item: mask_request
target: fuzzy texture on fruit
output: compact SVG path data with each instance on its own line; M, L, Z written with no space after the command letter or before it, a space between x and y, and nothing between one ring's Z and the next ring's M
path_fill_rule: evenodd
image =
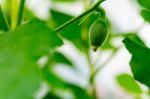
M103 45L106 40L108 36L108 32L109 32L107 25L105 21L101 19L98 19L98 20L94 22L91 26L89 30L89 35L90 43L94 51L97 51L98 48Z

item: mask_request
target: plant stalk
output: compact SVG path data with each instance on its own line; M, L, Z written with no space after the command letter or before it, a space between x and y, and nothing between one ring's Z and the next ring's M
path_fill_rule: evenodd
M21 0L20 2L18 14L17 21L17 25L18 27L21 23L23 16L24 9L25 3L26 0Z
M8 21L1 6L0 4L0 25L4 31L8 31L9 30L9 26Z
M96 86L95 77L93 76L94 66L91 61L91 59L89 54L87 51L86 55L89 66L90 72L89 85L90 90L89 88L90 93L89 93L91 97L91 99L99 99L97 97L96 90Z
M93 73L91 77L92 78L96 76L107 64L111 61L121 48L123 46L119 46L118 48L113 51L109 58L96 69Z
M11 29L14 29L16 27L17 23L16 24L17 20L17 15L18 11L17 13L18 9L18 0L11 0Z
M94 6L89 9L78 16L68 21L57 28L56 27L55 32L58 32L68 26L72 24L83 17L89 13L93 11L104 1L106 0L99 0Z

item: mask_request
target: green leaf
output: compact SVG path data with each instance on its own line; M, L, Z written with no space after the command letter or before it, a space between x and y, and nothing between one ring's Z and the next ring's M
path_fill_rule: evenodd
M48 58L50 58L50 62L54 64L56 63L60 63L70 65L68 66L73 66L73 64L66 56L59 52L56 51L51 54L53 55L49 55L51 56Z
M149 22L150 24L150 11L145 9L141 10L141 15L145 21Z
M137 0L140 5L145 8L150 10L150 0Z
M78 21L74 23L75 24L70 25L62 30L60 31L60 35L64 38L70 41L74 44L76 45L76 47L82 51L86 49L87 51L88 47L88 41L84 42L83 38L82 37L82 32L81 28L82 30L81 26L78 25ZM68 21L69 20L73 18L73 16L54 10L52 10L50 11L53 21L54 21L56 26L55 28L56 28L61 25ZM88 33L88 31L85 32ZM60 17L61 15L61 19Z
M51 89L54 93L56 89L59 90L70 90L73 94L75 98L76 99L89 99L89 96L85 89L82 88L76 85L72 84L69 83L65 81L58 76L54 73L53 72L53 71L47 68L43 68L42 70L42 74L44 78L48 83L51 87L53 89Z
M50 92L42 99L62 99L60 97L51 92Z
M133 75L135 79L136 80L148 86L149 88L150 86L150 76L148 76L150 72L149 63L150 65L150 49L129 39L130 38L125 38L123 41L125 45L128 50L132 55L132 60L131 58L130 64Z
M128 74L121 74L117 76L117 81L120 86L127 91L132 93L141 94L142 93L142 89L141 91L140 87L132 77Z
M65 81L64 81L57 75L51 70L46 66L46 67L42 69L42 75L45 80L45 82L46 80L48 84L54 89L59 89L64 90L68 88L68 87Z
M33 97L32 97L35 92L39 87L40 83L40 73L37 64L37 59L43 55L48 54L50 49L51 50L58 46L62 45L62 42L55 33L46 26L41 22L35 19L36 20L30 21L30 22L19 27L12 31L7 32L2 34L0 37L0 64L0 99L33 99Z
M7 20L7 19L3 10L0 4L0 29L5 30L3 31L8 31L9 30L9 26Z
M125 34L123 35L126 37L127 37L133 41L144 46L145 46L145 44L143 40L136 34L138 33L131 33L133 32Z
M31 11L26 7L25 6L24 11L23 19L26 21L34 17L35 17L35 16L32 11Z
M75 40L80 39L81 31L81 30L80 26L76 23L74 24L73 24L67 27L61 31L60 35L61 35L67 39L72 41L75 42ZM52 17L56 23L56 25L57 27L61 25L69 20L73 18L73 16L65 14L65 13L54 11L56 10L51 10ZM61 19L60 17L61 15Z
M90 97L86 91L85 89L79 87L79 86L71 84L69 84L69 86L71 90L74 95L75 99L90 99Z

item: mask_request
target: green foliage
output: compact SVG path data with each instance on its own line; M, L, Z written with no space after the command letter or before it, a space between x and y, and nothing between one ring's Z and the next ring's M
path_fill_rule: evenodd
M125 38L127 39L123 39L125 40L123 41L126 46L126 47L131 54L132 54L132 58L130 62L131 69L134 77L136 80L148 86L149 88L150 86L150 77L148 76L150 72L149 66L150 58L149 59L150 53L150 49L138 43L133 41L128 38Z
M35 92L40 88L41 82L46 82L48 86L49 90L45 96L43 96L43 99L62 99L62 95L58 93L59 91L63 93L68 92L69 95L72 95L73 99L97 99L96 94L95 82L94 79L97 73L101 69L96 70L95 66L97 60L93 63L90 51L89 40L90 39L92 45L99 47L100 45L102 50L113 50L111 55L106 62L110 61L116 53L120 47L118 48L113 45L116 45L112 41L118 37L111 31L113 30L111 24L109 20L106 16L105 10L99 6L104 0L97 0L97 2L86 11L82 13L77 17L70 15L65 12L50 9L50 13L51 17L44 23L37 19L33 19L29 21L31 18L36 17L24 4L26 0L22 0L22 5L20 1L19 13L20 11L19 18L12 19L13 15L18 12L16 9L15 13L10 10L17 5L11 3L10 4L11 0L2 0L6 3L3 4L4 12L0 6L0 72L0 99L34 99ZM150 49L146 47L145 43L142 40L137 33L127 33L119 36L119 38L126 37L123 42L128 50L132 55L130 63L133 74L134 80L131 75L126 74L122 74L117 76L117 80L119 85L123 87L127 92L133 93L139 96L143 92L142 90L135 80L136 80L150 87L150 77L148 76L150 72L149 66L150 58ZM75 70L75 64L64 54L58 51L57 48L64 44L62 40L66 40L72 43L78 50L83 52L82 55L86 56L86 61L88 61L90 69L90 76L87 83L90 85L83 87L66 81L58 75L53 66L65 64L66 65L73 70ZM150 22L150 0L137 0L140 5L142 6L141 15L145 21ZM49 3L73 3L80 0L53 0ZM41 68L38 67L38 60L43 56L47 56L47 60ZM22 25L12 28L14 29L9 29L9 25L12 24L11 22L17 23L18 20L18 25ZM82 3L84 3L84 8L88 8L88 1L83 0ZM108 38L105 45L101 46L103 43L107 37L108 36ZM55 29L48 28L46 24L47 24ZM88 32L90 30L90 38ZM102 65L106 65L105 61ZM109 37L108 35L108 31L110 32ZM55 30L56 32L52 31Z
M65 64L71 66L73 66L73 64L66 56L59 52L56 51L52 53L49 58L50 62L50 64L54 64L59 63Z
M62 99L53 93L51 92L50 92L42 99Z
M34 17L36 16L29 10L29 9L25 7L24 10L24 16L23 17L24 21L26 21L33 18Z
M150 0L137 0L138 2L142 7L147 9L150 10Z
M46 67L42 69L42 75L44 80L54 89L59 89L64 90L62 89L67 89L68 87L66 83L67 82L65 82L59 77L50 69L49 69L47 65Z
M150 24L150 11L145 9L141 10L141 15L145 21L149 22Z
M64 38L72 42L74 43L72 44L76 44L75 45L79 50L84 51L85 47L87 50L88 46L88 42L86 41L85 43L82 37L82 33L81 26L78 25L78 22L75 22L75 23L71 25L60 31L60 35ZM55 10L51 10L50 12L53 20L56 26L57 27L61 25L69 20L73 18L73 16L60 12L59 12ZM60 17L61 15L61 19Z
M74 95L75 99L90 99L90 97L86 91L85 89L81 88L78 86L71 84L69 84L69 86Z
M73 94L75 98L76 99L89 99L89 95L87 93L85 89L79 87L79 86L72 84L69 83L65 81L56 75L52 70L47 67L48 68L43 68L42 71L43 77L48 84L53 88L53 91L58 90L70 90Z
M141 38L136 34L138 33L134 33L130 32L132 33L128 33L123 36L127 37L135 42L144 46L145 46L145 44Z
M12 31L7 32L2 34L0 38L0 47L1 45L0 52L0 90L0 99L31 99L36 90L39 88L40 80L40 73L38 67L36 63L38 58L42 57L41 56L49 53L49 50L51 50L58 46L62 45L62 41L58 37L55 32L54 32L41 22L35 19L28 23L19 27Z
M121 74L117 76L117 81L122 88L131 93L141 94L142 93L142 89L141 91L140 87L132 77L128 74Z
M9 27L6 17L2 8L0 4L0 29L5 30L3 31L8 31L9 29Z

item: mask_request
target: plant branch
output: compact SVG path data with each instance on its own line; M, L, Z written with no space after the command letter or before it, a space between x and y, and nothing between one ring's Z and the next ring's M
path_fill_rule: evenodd
M11 2L11 29L14 29L15 28L17 23L15 22L17 22L17 18L18 8L18 4L19 0L10 0Z
M94 66L91 61L91 59L89 53L86 53L87 60L89 65L90 71L90 77L89 82L90 86L89 86L91 91L90 96L91 94L91 99L97 99L96 88L96 83L94 77L91 79L92 73L93 75Z
M106 0L99 0L94 6L89 9L78 16L74 18L73 18L60 26L54 30L56 31L57 32L58 32L68 26L72 24L83 17L89 13L93 11L104 1Z
M91 77L91 80L92 78L93 80L96 75L97 74L111 61L115 56L121 48L121 46L120 46L116 49L115 49L108 59L97 68L93 73Z
M1 6L0 4L0 24L2 25L0 25L3 29L4 31L8 31L9 30L9 26L8 21Z
M19 26L21 23L23 15L25 3L26 0L21 0L20 2L18 14L17 20L18 18L17 22L17 26Z

